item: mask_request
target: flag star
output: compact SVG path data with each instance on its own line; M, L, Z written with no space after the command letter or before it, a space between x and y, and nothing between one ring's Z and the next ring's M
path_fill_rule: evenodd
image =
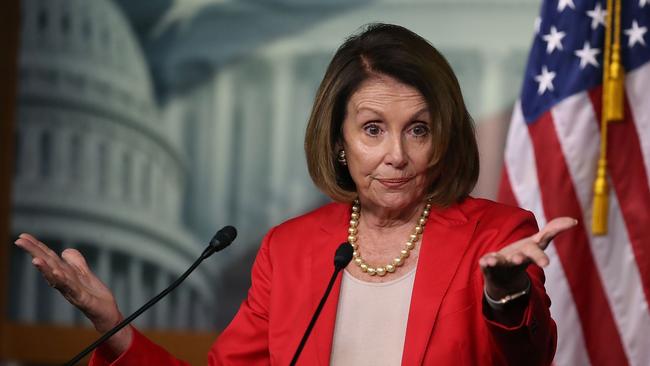
M584 44L583 48L575 51L575 55L580 58L580 68L583 69L589 64L595 67L599 67L598 61L596 59L596 55L600 53L601 51L595 48L591 48L590 44L587 40Z
M575 5L573 1L574 0L559 0L557 9L559 13L560 12L564 11L564 10L567 6L575 10Z
M598 28L599 24L605 26L605 20L607 13L607 11L603 9L602 8L600 3L597 3L594 9L586 12L587 16L588 16L592 19L591 24L591 28L595 30L596 29Z
M639 7L643 7L648 4L648 0L639 0Z
M556 77L556 73L548 70L546 66L542 66L542 70L540 75L535 76L535 81L539 82L538 89L538 95L543 95L547 90L554 91L553 83L553 79Z
M624 31L627 36L628 34L628 47L631 48L638 43L643 44L641 45L646 46L644 38L645 33L648 31L648 28L644 26L640 28L636 20L632 21L632 27Z
M566 36L566 32L558 32L555 26L551 26L550 33L543 36L543 40L547 42L547 46L546 50L549 55L556 49L563 50L563 47L561 41Z
M537 16L534 22L534 30L536 35L539 34L541 27L542 21L541 17Z

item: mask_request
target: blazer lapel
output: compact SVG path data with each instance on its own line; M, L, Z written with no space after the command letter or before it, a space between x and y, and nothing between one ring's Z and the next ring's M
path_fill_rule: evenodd
M333 261L335 252L339 245L347 240L347 223L349 219L350 205L336 205L337 210L324 220L320 240L316 240L312 248L311 300L312 308L310 312L311 317L323 295L334 269ZM307 344L313 342L319 365L329 366L340 288L341 282L341 272L338 277L315 325Z
M464 255L468 246L476 225L476 221L469 221L459 208L457 204L447 209L432 211L424 231L419 256L408 319L402 363L404 365L421 365L438 313L441 303Z

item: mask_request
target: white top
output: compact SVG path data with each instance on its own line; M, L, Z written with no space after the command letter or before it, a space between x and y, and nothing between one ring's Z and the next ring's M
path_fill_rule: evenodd
M405 275L389 282L377 283L366 282L355 278L344 270L340 292L334 332L331 359L331 366L352 365L358 366L369 365L400 365L403 351L408 315L416 268L414 268Z

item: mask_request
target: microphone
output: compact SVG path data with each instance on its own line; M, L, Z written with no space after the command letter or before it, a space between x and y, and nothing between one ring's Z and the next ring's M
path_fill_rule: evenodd
M353 247L347 242L343 242L338 248L335 253L334 260L334 266L335 268L325 292L319 303L315 312L303 336L290 364L290 366L295 366L296 363L302 351L320 313L326 301L338 274L351 260L353 256Z
M217 252L225 248L233 242L237 235L236 229L232 226L225 226L214 235L208 246L203 252L187 270L169 286L145 304L90 345L65 364L65 366L73 366L88 354L116 333L134 320L140 315L147 310L172 291L188 277L190 273L194 271L202 261Z

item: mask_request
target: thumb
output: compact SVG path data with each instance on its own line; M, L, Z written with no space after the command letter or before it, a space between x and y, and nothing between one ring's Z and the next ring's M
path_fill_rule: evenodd
M87 263L84 257L78 250L69 248L63 251L61 255L62 259L67 263L75 268L80 272L85 275L92 273L89 268Z

